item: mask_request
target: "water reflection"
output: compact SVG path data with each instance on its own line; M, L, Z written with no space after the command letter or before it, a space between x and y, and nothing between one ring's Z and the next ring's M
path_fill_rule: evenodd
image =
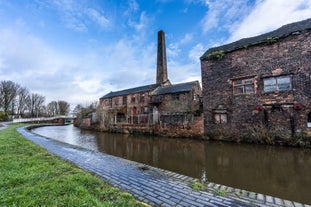
M176 172L193 177L230 186L275 196L304 203L311 204L311 178L310 174L311 170L311 151L302 149L265 146L257 146L242 144L222 143L201 141L185 139L172 139L160 137L139 136L135 136L120 134L113 134L84 131L70 125L68 126L58 126L38 128L33 131L36 133L75 145L77 145L109 154Z

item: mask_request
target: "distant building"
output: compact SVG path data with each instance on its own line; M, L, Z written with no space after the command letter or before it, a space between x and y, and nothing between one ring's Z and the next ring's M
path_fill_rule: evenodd
M116 131L128 133L132 132L157 134L171 136L203 136L203 117L201 114L201 100L202 94L201 87L198 81L189 82L185 83L173 84L168 80L167 69L165 40L164 31L158 31L158 38L157 69L156 83L148 85L117 91L109 93L100 98L100 121L99 125L101 130L110 131Z
M232 43L207 50L201 58L202 84L203 90L204 122L205 134L216 139L251 139L256 142L270 142L269 137L262 134L267 130L274 138L284 139L291 136L310 135L311 125L311 19L286 25L274 31L254 37L243 39Z

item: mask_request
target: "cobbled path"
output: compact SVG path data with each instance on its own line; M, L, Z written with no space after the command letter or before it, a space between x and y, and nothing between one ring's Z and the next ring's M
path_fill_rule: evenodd
M74 146L51 139L29 132L26 127L21 127L16 130L25 137L41 147L46 148L49 152L62 158L63 159L72 163L87 171L94 173L112 186L116 187L132 194L137 199L152 206L167 206L186 207L190 206L197 207L214 207L218 206L225 207L264 206L270 206L274 207L278 206L311 207L311 206L268 196L238 189L234 189L229 187L213 183L209 183L207 189L203 191L193 191L191 185L196 179L190 177L131 161L102 153ZM228 196L219 196L214 193L216 190L228 192Z

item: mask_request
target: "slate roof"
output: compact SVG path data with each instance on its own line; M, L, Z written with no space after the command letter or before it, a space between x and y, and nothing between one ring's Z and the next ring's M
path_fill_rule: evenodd
M127 95L137 93L143 92L150 91L154 89L160 85L157 84L150 84L152 85L148 85L132 88L118 91L112 92L111 92L107 94L100 98L102 99L111 98L113 97Z
M311 28L311 18L305 20L285 25L276 30L260 35L254 37L246 38L239 40L235 42L217 47L211 48L206 51L200 59L203 60L208 59L210 54L217 51L231 52L232 51L243 48L259 44L266 42L270 38L278 38L278 39L286 37L292 34L299 34L299 32L306 30L310 30Z
M150 95L153 96L158 95L169 94L185 92L191 91L194 85L199 83L197 82L199 81L192 81L194 82L189 82L177 84L167 86L163 86L159 87L152 91Z

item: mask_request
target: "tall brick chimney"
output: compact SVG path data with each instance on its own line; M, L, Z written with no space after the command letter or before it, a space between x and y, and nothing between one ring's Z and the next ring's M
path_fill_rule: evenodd
M166 50L165 39L165 35L163 31L162 30L158 32L158 42L157 61L157 78L156 83L162 85L171 85L171 84L168 78L167 69Z

